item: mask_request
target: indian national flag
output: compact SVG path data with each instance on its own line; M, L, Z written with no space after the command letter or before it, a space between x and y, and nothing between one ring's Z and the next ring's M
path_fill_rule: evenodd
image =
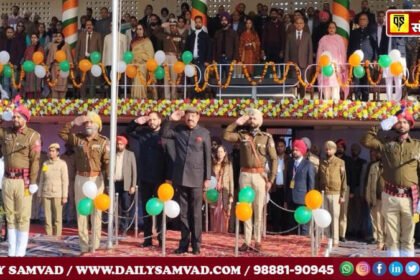
M337 25L337 34L343 37L344 40L346 45L348 44L349 36L350 34L349 15L350 0L334 0L333 3L333 20Z

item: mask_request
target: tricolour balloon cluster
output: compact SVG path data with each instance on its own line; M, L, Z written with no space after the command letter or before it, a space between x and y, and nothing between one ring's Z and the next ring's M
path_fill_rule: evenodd
M313 216L315 222L317 226L321 228L325 228L329 226L331 222L331 215L328 211L324 209L320 209L321 205L322 207L323 200L322 196L320 192L316 190L310 190L305 196L305 206L301 206L296 209L294 213L294 218L298 224L305 224L309 222Z
M157 51L152 59L147 60L146 65L147 70L151 73L153 73L156 80L160 80L164 79L165 75L165 71L162 65L166 60L166 54L162 51ZM193 55L190 51L186 51L181 55L182 61L178 61L174 63L173 67L175 74L181 74L185 72L186 77L193 77L195 74L195 67L190 64L193 59Z
M244 222L252 218L253 213L252 206L253 201L254 203L255 197L255 193L254 189L250 186L246 186L240 190L238 197L239 203L237 203L235 211L236 216L239 220Z
M174 218L178 216L180 212L180 207L178 203L172 199L174 195L174 188L169 183L164 183L159 186L158 191L158 198L154 197L149 199L146 204L146 211L149 215L154 216L161 214L162 210L169 218Z
M323 52L319 58L318 64L321 68L321 71L324 76L329 77L333 75L334 73L334 69L332 65L332 57L330 52L326 51L324 52Z
M82 189L83 193L86 197L80 200L77 206L77 210L80 215L87 216L93 213L94 208L100 211L105 211L109 209L110 203L110 197L106 194L98 194L98 189L96 183L92 181L88 181L83 184Z

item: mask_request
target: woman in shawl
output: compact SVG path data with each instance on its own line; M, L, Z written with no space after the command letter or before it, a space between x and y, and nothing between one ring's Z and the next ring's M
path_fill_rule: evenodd
M25 82L24 89L25 97L28 98L40 98L42 89L41 86L41 79L40 79L36 77L34 72L30 72L32 73L25 73ZM40 44L39 39L39 34L35 33L31 35L31 45L28 46L25 51L24 56L24 61L28 60L32 61L33 54L36 52L40 52L44 55L44 50Z
M242 63L247 64L256 64L259 62L260 52L260 40L254 28L253 23L251 19L246 19L246 27L245 31L241 34L240 39L239 52ZM250 75L252 76L254 71L254 65L247 65L246 67Z

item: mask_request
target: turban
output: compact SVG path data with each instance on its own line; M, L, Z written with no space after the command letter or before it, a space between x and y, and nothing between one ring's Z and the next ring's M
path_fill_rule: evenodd
M325 148L327 149L331 149L336 150L337 148L337 146L335 142L331 141L327 141L325 144Z
M117 136L117 143L120 142L125 145L129 144L128 143L128 141L126 137L122 136Z
M51 146L50 144L48 149L51 150L49 149L54 149L59 150L60 149L60 145L57 143L52 143Z
M346 143L344 139L338 139L335 143L336 145L340 145L343 146L344 150L346 150Z
M99 131L103 130L102 129L102 121L99 115L95 112L92 111L87 113L87 117L94 123L98 125Z
M311 141L308 137L304 137L300 139L306 144L307 149L311 149Z
M247 110L247 112L248 116L252 116L256 117L257 121L259 125L258 125L259 127L262 126L263 122L263 117L262 113L258 110L254 108L251 108Z
M16 113L20 114L20 115L26 119L26 121L29 121L30 119L31 114L29 110L24 106L23 105L19 105L19 106L15 108L13 112Z
M230 13L224 12L220 14L219 17L221 21L223 18L226 18L229 23L231 19L231 18L229 14Z
M296 149L302 153L302 155L305 155L307 151L307 147L304 141L299 139L293 141L292 146L295 150Z
M403 119L404 119L411 123L410 127L413 128L414 126L414 119L411 113L404 109L400 109L395 115L396 116L398 120Z

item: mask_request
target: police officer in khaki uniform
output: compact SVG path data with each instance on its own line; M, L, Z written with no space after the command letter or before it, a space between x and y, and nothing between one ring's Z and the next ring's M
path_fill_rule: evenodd
M22 105L20 105L14 109L12 119L13 123L13 127L7 128L0 128L0 143L3 149L5 166L5 172L3 182L3 193L2 193L6 214L8 237L8 255L12 257L14 256L21 257L25 256L28 241L31 211L32 196L38 189L37 182L41 145L39 133L32 129L27 127L27 123L30 119L30 111Z
M382 156L383 171L382 176L385 182L384 189L382 193L382 210L385 220L385 230L386 234L385 243L387 250L387 255L393 257L414 257L414 233L415 225L413 221L413 216L417 211L418 195L420 148L420 141L410 137L409 133L414 124L414 120L411 114L407 111L403 109L396 113L396 115L384 121L381 125L384 129L392 128L397 132L398 136L391 140L386 142L381 140L377 135L379 129L376 125L370 129L361 140L362 145L370 149L374 149L380 152Z
M75 150L76 165L75 192L75 202L77 206L79 201L84 198L82 188L85 182L90 181L95 182L98 189L98 194L103 193L104 189L104 180L102 172L105 172L107 179L109 172L109 140L104 136L99 134L102 128L102 122L100 117L94 112L90 112L85 116L79 116L74 121L67 123L59 133L60 137L69 144L73 146ZM89 251L89 245L88 222L87 217L78 214L77 218L81 251L83 254ZM100 244L101 230L101 212L96 210L95 215L91 215L91 225L95 224L95 239L91 245L95 249L99 248ZM81 126L84 125L84 133L71 133L72 126Z
M271 134L260 131L263 120L262 113L255 109L249 109L247 114L237 119L236 122L229 125L224 132L223 137L226 141L233 142L240 142L240 163L241 169L239 181L240 187L251 186L255 191L256 196L253 204L254 222L254 228L255 250L261 251L261 242L263 214L263 209L266 197L266 193L271 187L275 179L278 165L275 145ZM253 223L251 219L245 222L245 243L238 249L241 251L247 251L250 247L253 228ZM249 125L249 129L240 130L236 132L236 128L245 124ZM265 165L268 160L270 171L268 175L265 172Z
M332 221L330 228L329 236L332 237L334 246L339 246L339 223L340 209L345 201L345 196L347 185L345 162L337 157L335 154L338 146L332 141L327 141L325 144L325 149L326 159L322 160L319 168L318 177L319 187L321 191L325 191L326 203L326 208L330 213L332 217Z

